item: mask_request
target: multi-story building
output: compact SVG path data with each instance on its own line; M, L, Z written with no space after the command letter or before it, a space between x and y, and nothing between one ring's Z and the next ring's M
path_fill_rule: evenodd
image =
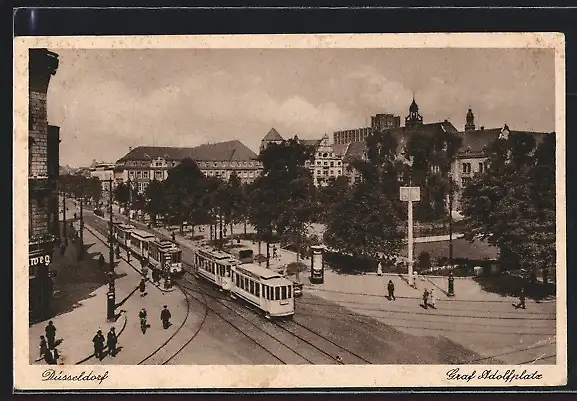
M333 140L334 144L345 144L353 142L363 142L368 136L374 132L379 132L387 129L400 127L400 116L387 113L377 114L375 116L371 116L371 126L367 127L352 129L337 131L333 133Z
M101 162L99 163L93 163L90 169L90 177L95 177L99 179L101 183L101 198L104 203L108 202L111 198L110 189L111 189L110 180L112 180L112 190L114 190L116 181L115 180L115 163L109 163Z
M60 237L58 206L59 146L59 127L47 125L47 91L51 76L55 74L59 64L58 55L45 49L30 49L29 54L29 131L28 152L29 220L28 224L29 242L29 307L31 315L39 315L46 312L52 295L52 281L49 275L50 264L55 242Z
M191 148L171 147L153 147L143 146L132 149L124 156L117 161L114 170L114 176L117 182L129 183L142 194L152 180L166 180L170 169L176 167L183 159L188 158L194 160L203 174L228 180L234 172L244 184L251 182L259 176L262 169L262 164L255 153L238 140L233 140L225 142L206 144Z
M335 179L340 176L344 175L345 167L343 159L349 144L331 144L328 135L326 134L320 139L301 139L297 136L293 137L301 144L312 149L313 158L305 162L305 166L310 170L315 186L326 186L331 179ZM286 140L278 133L276 129L272 128L262 140L260 148L261 151L272 143L281 143Z

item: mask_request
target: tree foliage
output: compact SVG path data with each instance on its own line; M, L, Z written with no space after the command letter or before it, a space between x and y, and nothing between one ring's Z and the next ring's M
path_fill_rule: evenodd
M399 199L399 189L405 168L402 162L397 159L397 142L394 136L387 132L372 134L367 139L367 160L355 160L352 165L357 169L361 177L361 181L353 186L350 190L342 195L342 201L332 210L323 239L327 245L341 252L364 258L375 258L379 254L390 256L396 255L402 244L402 235L401 231L403 207Z
M96 177L87 177L83 175L73 175L67 174L59 176L59 183L60 189L69 195L78 198L83 196L85 200L91 199L97 203L100 201L102 194L102 188L100 180Z
M547 135L538 146L533 135L522 133L518 133L496 140L491 146L491 156L488 161L488 171L484 174L476 176L464 190L461 201L463 213L469 228L467 239L482 238L500 249L500 254L504 267L515 268L521 267L532 269L554 263L555 253L555 135Z

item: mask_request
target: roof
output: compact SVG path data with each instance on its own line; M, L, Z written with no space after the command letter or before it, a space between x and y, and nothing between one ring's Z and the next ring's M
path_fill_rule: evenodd
M345 161L350 161L350 160L363 157L365 150L366 147L365 142L353 142L349 144L349 145L344 156Z
M148 238L155 237L154 234L152 234L146 231L137 229L133 229L135 230L132 230L132 234L135 235L139 236L143 238Z
M339 156L343 156L347 152L349 145L348 143L344 144L332 144L332 148L333 148L335 154Z
M508 131L509 135L521 134L521 133L533 135L538 143L543 139L545 135L551 134L551 133L532 131L528 131L510 130L506 125L501 128L496 128L472 130L459 132L463 139L463 141L460 152L461 154L468 153L474 154L479 153L483 153L489 145L497 139L502 132Z
M284 140L280 135L275 128L271 128L271 129L265 136L262 140L263 141L282 141Z
M250 149L238 140L233 140L224 142L210 144L206 144L191 148L177 147L163 147L141 146L133 149L127 154L118 160L117 163L135 160L153 160L159 158L167 160L179 161L186 158L190 158L194 160L211 161L240 161L257 159L257 155Z
M241 272L247 272L266 280L276 278L282 278L279 273L273 271L264 267L251 263L240 265L235 268Z
M299 139L299 143L305 146L315 147L315 148L321 143L322 139Z

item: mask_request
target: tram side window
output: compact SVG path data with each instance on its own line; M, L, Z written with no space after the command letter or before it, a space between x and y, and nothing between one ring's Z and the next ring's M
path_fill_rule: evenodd
M287 288L286 286L282 286L281 289L281 295L282 293L281 298L282 300L286 300L287 298Z
M292 285L290 286L288 286L288 298L290 299L292 296Z
M280 287L275 287L274 298L274 300L280 300Z
M260 297L260 283L255 283L255 295L258 297Z
M254 294L254 282L251 280L249 283L249 292L252 294Z
M270 287L265 285L264 287L265 297L268 300L270 300Z
M231 269L230 265L227 265L226 268L226 277L230 277L231 275Z

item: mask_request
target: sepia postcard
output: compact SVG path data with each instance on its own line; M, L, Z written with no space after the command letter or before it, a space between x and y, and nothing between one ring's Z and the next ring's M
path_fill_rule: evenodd
M364 34L78 37L17 37L14 41L14 381L16 390L54 390L399 388L557 386L567 383L565 160L565 37L558 33Z

